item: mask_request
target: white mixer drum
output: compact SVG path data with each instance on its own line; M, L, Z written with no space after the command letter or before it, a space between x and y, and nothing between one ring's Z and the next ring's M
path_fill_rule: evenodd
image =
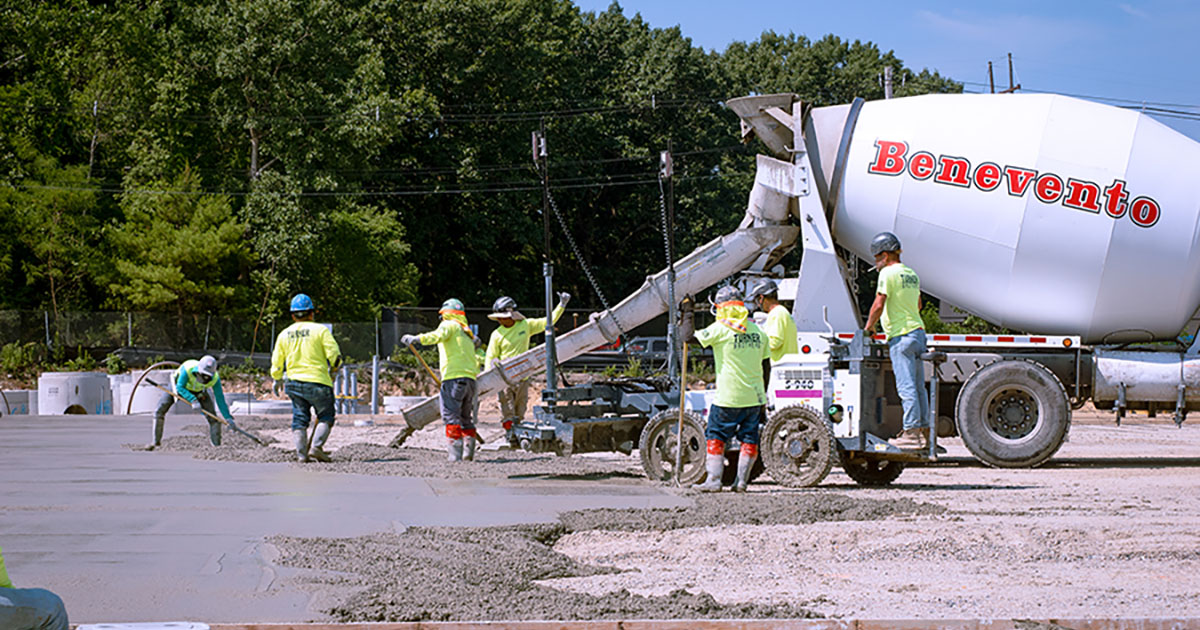
M1200 144L1137 112L1056 95L930 95L864 103L855 124L832 228L839 243L869 261L869 240L880 231L896 232L903 245L903 261L919 273L923 290L999 325L1026 332L1080 335L1086 343L1174 338L1200 305L1200 179L1194 172L1200 162ZM817 124L822 154L837 150L841 125ZM846 107L814 109L814 120L844 118Z

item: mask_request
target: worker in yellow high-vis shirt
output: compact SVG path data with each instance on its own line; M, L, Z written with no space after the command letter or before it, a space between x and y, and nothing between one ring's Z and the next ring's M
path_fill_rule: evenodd
M0 551L0 630L68 630L69 626L68 616L62 599L51 591L39 588L15 588L8 575L1 550Z
M778 299L778 285L773 279L762 279L753 288L747 296L747 300L751 301L760 310L768 314L763 328L769 339L771 365L777 362L785 355L799 353L798 337L796 324L790 312Z
M452 298L446 300L439 311L442 321L436 329L419 335L404 334L400 342L408 347L417 343L428 346L438 344L441 381L439 394L441 415L445 425L449 461L473 460L478 436L475 424L476 408L476 378L478 371L478 361L475 353L476 337L467 322L464 305L460 300Z
M716 374L716 395L710 407L705 433L707 450L706 463L707 481L692 487L705 492L717 492L721 490L726 445L735 435L741 444L733 490L738 493L746 491L758 450L760 426L765 420L766 396L762 365L769 356L769 342L766 335L750 318L739 291L734 286L724 286L717 291L714 302L716 321L704 329L692 333L686 330L680 334L686 343L692 335L703 347L713 348Z
M485 369L499 369L507 385L498 393L501 410L503 426L510 436L513 424L523 420L527 409L529 384L529 379L511 380L504 371L503 362L529 350L532 336L544 332L547 326L547 317L527 319L518 309L514 299L503 295L493 303L493 312L487 317L501 324L490 336L484 363ZM559 292L559 302L552 314L554 324L562 316L571 297L569 293Z
M272 355L271 376L274 380L274 394L286 393L293 405L292 427L298 461L305 462L311 459L323 462L332 461L323 448L331 432L335 419L333 384L330 373L341 366L342 359L338 345L328 327L314 322L314 304L307 294L297 294L291 301L291 315L294 323L279 334ZM315 412L318 422L309 448L307 432L310 422L310 412Z
M929 437L929 402L925 384L923 355L926 351L926 336L920 312L921 306L920 280L916 272L901 262L901 245L897 236L889 232L881 232L874 237L869 246L879 273L876 295L865 325L865 332L871 335L877 323L881 323L886 336L898 395L901 399L903 411L902 433L888 442L901 449L923 450L927 448Z

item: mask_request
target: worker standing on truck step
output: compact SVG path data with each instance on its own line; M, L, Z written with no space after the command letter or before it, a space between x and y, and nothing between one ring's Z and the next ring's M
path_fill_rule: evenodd
M897 391L903 404L903 432L889 443L901 449L924 449L928 446L929 429L927 425L929 401L925 386L922 354L926 352L926 336L921 315L920 281L917 273L900 261L901 245L899 239L891 232L881 232L875 236L870 245L875 267L879 272L876 297L870 309L865 331L869 336L880 319L887 340Z
M189 403L195 411L203 410L215 415L218 407L221 414L232 427L233 419L224 396L221 381L217 369L217 362L214 357L207 355L198 360L186 360L173 374L171 387L175 393ZM171 393L163 392L155 412L153 432L153 443L145 448L149 451L160 446L165 422L165 416L176 399ZM209 438L211 446L220 446L222 439L222 425L218 420L206 415L209 426Z
M799 353L798 337L796 324L790 312L778 299L778 285L774 280L767 278L759 281L747 296L759 310L768 313L764 328L769 340L771 364L777 363L784 355Z
M499 369L506 385L498 394L501 410L503 427L510 436L514 424L523 420L526 412L528 399L529 379L511 380L503 370L502 362L528 351L532 336L544 332L547 325L547 318L528 319L518 311L516 302L511 297L502 296L493 303L492 313L487 317L501 324L490 336L484 363L485 369ZM553 310L552 319L555 324L562 315L571 297L570 293L560 292L558 305Z
M62 599L51 591L39 588L15 588L8 575L3 558L2 549L0 549L0 628L7 630L68 630L69 626L68 616Z
M314 305L310 297L302 293L292 297L290 308L293 323L278 334L272 356L271 374L275 396L285 392L293 404L292 428L298 462L307 462L311 459L321 462L332 461L323 448L335 422L334 394L331 373L341 367L342 359L340 349L329 327L314 322ZM307 430L310 424L310 413L315 413L317 420L310 449Z
M710 409L705 433L707 450L706 464L707 480L692 487L705 492L719 492L722 488L726 443L736 435L741 444L737 468L737 475L733 488L734 492L744 492L748 486L750 472L757 457L760 425L764 419L766 399L762 363L770 356L769 342L766 333L750 319L739 292L735 287L725 286L718 290L715 299L716 322L694 334L701 346L713 348L715 362L717 393Z
M416 343L428 346L438 344L441 381L439 394L441 416L445 424L448 461L473 461L478 436L475 424L476 414L476 379L478 368L475 352L476 336L468 325L463 304L460 300L452 298L445 301L439 311L443 321L435 330L417 335L406 334L400 340L406 347Z

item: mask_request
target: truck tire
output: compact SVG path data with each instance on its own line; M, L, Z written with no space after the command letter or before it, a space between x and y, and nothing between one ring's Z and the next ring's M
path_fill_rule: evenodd
M1004 468L1034 467L1047 461L1061 446L1068 431L1071 416L1069 399L1061 383L1051 371L1036 362L1025 360L1003 360L982 367L968 378L956 401L956 422L959 434L968 450L981 461L990 466Z
M645 474L651 481L670 482L675 480L676 450L679 441L679 408L668 408L652 416L642 430L639 440L639 454ZM700 482L705 475L705 457L706 453L703 423L692 412L685 412L683 426L683 444L681 485L688 485Z
M885 486L890 484L897 479L904 469L904 463L861 455L853 456L845 450L839 450L840 463L845 473L860 486L876 487Z
M837 456L837 448L832 434L826 422L817 411L807 406L799 405L782 408L772 414L761 434L760 445L761 458L766 470L777 483L790 487L810 487L819 484L828 475Z

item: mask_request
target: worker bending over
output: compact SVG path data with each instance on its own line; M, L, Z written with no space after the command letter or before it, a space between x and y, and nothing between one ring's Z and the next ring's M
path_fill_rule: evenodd
M760 426L764 418L766 399L762 365L770 355L767 335L750 319L739 292L735 287L725 286L718 290L715 299L716 322L694 334L695 338L702 346L713 348L715 362L717 394L710 408L705 434L707 450L706 462L707 480L692 487L705 492L719 492L722 488L726 443L736 435L741 444L733 491L744 492L748 486L750 472L758 454Z
M69 630L68 616L63 601L59 596L49 590L38 588L15 588L8 575L4 562L2 551L0 549L0 630Z
M440 388L440 412L445 425L448 461L473 460L478 436L475 424L477 394L476 379L478 368L475 352L476 337L468 325L463 304L459 299L446 299L439 312L443 320L435 330L417 335L406 334L400 340L407 347L417 343L427 346L437 345L439 350Z
M272 355L271 376L274 380L273 391L278 396L282 391L291 399L293 411L292 428L298 462L307 462L311 459L327 463L332 460L323 448L335 422L333 384L330 374L341 366L342 359L339 347L328 327L314 322L314 304L307 294L297 294L291 301L290 307L293 323L278 335ZM317 421L310 448L307 431L310 423L310 411L316 415Z
M864 332L870 335L881 318L884 333L886 337L897 390L903 405L903 432L888 443L903 449L926 449L928 444L929 429L927 425L929 405L925 384L922 354L926 351L926 336L921 315L920 282L917 273L900 261L901 247L899 239L891 232L881 232L871 241L870 248L879 276L876 297L870 309Z
M517 310L517 304L511 297L503 296L494 301L492 313L487 317L501 324L490 336L485 357L485 369L498 369L506 384L499 394L503 428L511 435L512 425L524 419L528 401L529 379L511 381L504 370L502 362L528 351L533 335L544 332L547 326L547 318L528 319ZM559 304L553 309L552 320L557 323L571 297L569 293L559 292Z
M222 424L214 417L219 407L220 414L232 425L233 419L224 396L221 382L217 369L217 362L214 357L207 355L198 360L186 360L172 375L172 390L181 398L188 402L194 410L198 411L202 409L212 415L205 416L208 422L210 445L219 446L222 440ZM160 446L165 422L165 416L176 399L170 392L162 392L155 414L153 432L153 443L146 448L150 450Z

